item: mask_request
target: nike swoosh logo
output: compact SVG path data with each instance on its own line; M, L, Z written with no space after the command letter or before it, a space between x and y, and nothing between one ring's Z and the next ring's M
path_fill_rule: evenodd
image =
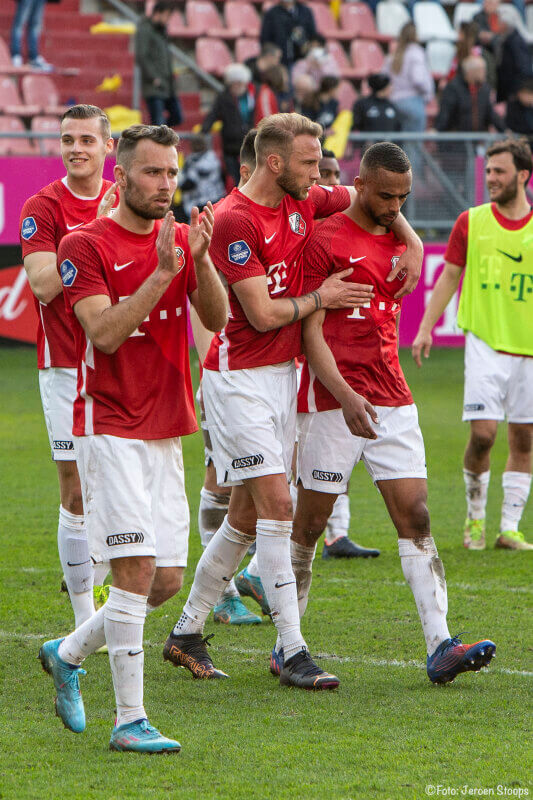
M82 564L90 563L91 559L87 559L86 561L77 563L72 563L68 561L67 560L67 565L70 567L74 567L84 565Z
M265 242L266 244L270 243L275 236L277 232L275 232L269 237L267 238L265 235Z
M292 582L281 583L281 584L277 582L275 584L275 588L280 588L287 585L295 584L297 582L295 581L290 581Z
M114 266L115 271L120 271L133 263L135 262L131 261L124 264L120 265L119 265L115 263Z
M505 252L498 249L497 248L497 252L501 253L515 262L518 263L522 262L522 254L521 254L517 257Z
M223 575L222 580L226 582L230 582L231 580L231 578L228 578L224 576Z
M357 258L352 258L351 255L349 259L350 263L355 263L362 260L366 258L366 256L361 257Z
M68 230L73 230L83 225L85 223L82 223L84 222L73 225L69 225L67 224L66 226Z
M131 656L135 656L140 654L144 652L143 651L142 649L138 651L128 651L128 655Z

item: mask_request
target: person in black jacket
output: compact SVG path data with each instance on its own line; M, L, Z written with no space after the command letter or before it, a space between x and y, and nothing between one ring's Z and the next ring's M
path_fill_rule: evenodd
M183 116L181 108L176 92L172 61L166 29L173 7L171 0L158 0L154 6L150 17L144 15L138 24L135 36L135 51L136 61L141 73L141 90L149 112L151 123L155 125L166 124L171 127L178 125L182 122ZM165 120L165 110L168 116Z
M497 102L507 101L514 96L526 78L533 77L532 60L527 43L516 28L514 24L514 17L510 9L501 6L498 12L500 20L501 38L501 43L497 57Z
M268 42L276 45L282 50L282 63L290 69L296 60L300 59L305 55L308 42L317 36L317 32L313 13L305 4L291 0L281 0L278 4L272 7L264 14L261 27L260 38L261 46Z
M507 106L506 123L506 127L514 133L522 134L528 138L530 146L533 146L533 79L529 78L523 82L517 93L516 97L508 102Z
M435 123L436 130L440 132L460 131L465 132L487 132L492 125L499 131L503 130L503 124L501 119L494 110L491 102L490 87L486 80L486 65L484 59L480 56L468 56L462 63L456 75L445 87L442 94L439 111Z
M353 112L352 130L357 131L384 132L402 131L401 115L396 106L388 99L390 94L390 77L382 73L376 73L368 77L368 84L372 92L369 96L360 98L354 103Z

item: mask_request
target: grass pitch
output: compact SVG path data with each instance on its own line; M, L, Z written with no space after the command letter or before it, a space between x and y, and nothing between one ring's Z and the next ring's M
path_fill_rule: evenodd
M465 642L487 637L497 642L497 657L488 671L459 676L452 686L434 687L426 678L424 642L412 595L403 579L394 532L382 502L361 465L351 481L352 535L357 541L383 550L377 560L345 562L316 560L309 607L303 623L304 635L323 665L341 677L340 690L315 694L282 688L268 672L268 656L276 635L270 622L238 630L208 622L206 632L215 632L213 658L232 680L202 682L162 661L162 645L184 602L200 552L196 515L203 470L202 442L198 434L183 440L192 523L189 567L183 592L148 618L145 629L145 702L152 724L182 742L180 755L162 758L108 752L114 702L107 656L90 656L82 686L89 725L80 736L64 730L53 710L53 686L35 658L42 640L67 633L73 624L68 598L58 591L61 573L56 548L58 492L40 405L33 349L0 349L0 439L2 448L0 670L0 798L65 800L171 798L255 800L347 800L479 796L532 797L531 684L533 675L531 610L533 553L498 552L492 547L498 529L506 446L503 425L494 451L487 523L488 550L474 554L462 548L462 526L465 514L461 468L467 429L460 421L462 401L462 352L435 351L419 373L406 352L401 357L419 409L429 468L429 503L434 533L447 573L451 635L466 630ZM521 526L530 540L533 536L533 507L530 501Z

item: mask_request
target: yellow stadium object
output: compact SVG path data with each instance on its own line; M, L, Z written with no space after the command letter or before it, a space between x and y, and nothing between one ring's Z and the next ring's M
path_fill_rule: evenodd
M105 77L101 83L96 88L95 86L95 91L100 92L113 92L118 91L121 87L123 82L120 74L117 73L110 77Z
M115 105L104 109L111 123L111 129L113 133L119 133L126 128L132 125L142 123L142 116L140 111L128 108L122 105Z
M351 111L347 110L341 110L337 116L331 127L332 133L327 138L325 142L325 148L331 150L337 158L343 158L348 140L348 137L352 126L353 116Z
M340 16L340 12L341 4L342 0L331 0L330 5L330 9L335 19L338 20Z
M131 35L135 34L136 28L135 24L131 22L125 22L118 24L112 24L102 21L95 24L90 27L90 34L126 34Z

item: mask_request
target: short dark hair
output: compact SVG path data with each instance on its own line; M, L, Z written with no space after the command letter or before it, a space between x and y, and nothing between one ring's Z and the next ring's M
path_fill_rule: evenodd
M265 42L262 46L260 52L259 57L271 55L275 55L279 52L281 55L281 50L276 44L269 42Z
M172 11L175 5L171 0L158 0L153 7L151 12L151 16L157 13L160 13L168 11Z
M322 158L331 158L335 159L337 158L333 151L326 148L322 147Z
M103 139L106 140L111 137L111 129L110 120L102 109L96 106L87 104L78 104L69 108L61 117L61 123L66 119L87 119L98 118L100 121L100 125Z
M304 116L293 112L288 113L278 113L263 118L259 123L255 143L256 159L259 164L265 163L267 156L272 153L276 153L286 158L290 155L295 137L302 135L308 135L320 139L323 133L322 126Z
M411 164L405 152L397 145L391 142L376 142L367 149L362 159L360 167L360 172L361 176L368 172L382 168L388 171L399 173L405 173L411 170Z
M340 85L340 80L338 77L330 75L326 75L321 78L320 83L318 90L319 93L328 92L336 88Z
M240 163L249 166L252 170L255 170L256 163L255 140L257 133L257 129L254 128L247 132L243 140L240 150Z
M139 142L145 139L148 139L158 144L177 147L179 143L179 136L173 129L165 125L133 125L123 131L118 142L116 159L117 163L127 168L131 163L133 155Z
M533 171L533 160L530 146L528 142L525 138L516 139L512 138L507 138L496 142L487 149L486 155L487 159L498 154L507 152L511 154L515 166L517 170L528 170L528 183Z

